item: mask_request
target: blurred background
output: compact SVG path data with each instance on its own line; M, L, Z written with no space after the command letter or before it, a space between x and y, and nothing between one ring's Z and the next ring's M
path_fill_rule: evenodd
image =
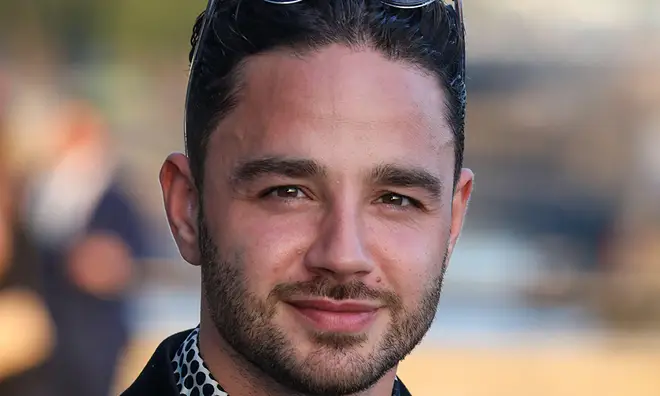
M400 373L415 395L637 395L660 395L660 2L656 0L553 2L542 0L467 0L464 5L468 35L469 98L466 164L476 172L476 188L465 229L450 267L436 322L422 346L404 362ZM0 0L0 396L39 395L38 381L50 366L59 370L47 394L117 395L139 372L159 342L169 334L198 324L199 271L182 262L170 237L162 208L157 173L167 153L183 150L182 117L191 27L205 1L113 0Z

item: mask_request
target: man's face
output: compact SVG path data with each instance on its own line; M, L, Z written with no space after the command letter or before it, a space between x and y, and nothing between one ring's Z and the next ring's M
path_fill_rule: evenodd
M445 97L435 78L405 64L392 62L373 51L355 52L343 46L333 46L303 57L282 53L263 54L246 62L237 106L211 136L208 147L198 233L198 254L186 258L202 266L204 304L219 333L233 349L280 383L301 392L313 394L347 394L368 388L389 371L417 345L429 328L436 312L446 261L457 238L471 188L471 174L465 170L454 194L453 186L454 166L453 137L445 117Z

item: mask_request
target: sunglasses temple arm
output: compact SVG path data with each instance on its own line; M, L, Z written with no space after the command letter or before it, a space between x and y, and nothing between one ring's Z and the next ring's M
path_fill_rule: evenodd
M465 28L464 24L463 13L462 0L454 0L459 25L459 31L462 37L463 41L463 45L465 46ZM465 77L466 68L465 49L463 49L464 53L463 58L461 62L461 65L463 77Z

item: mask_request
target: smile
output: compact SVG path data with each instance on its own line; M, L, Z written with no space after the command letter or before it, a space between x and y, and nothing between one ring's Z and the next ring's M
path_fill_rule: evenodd
M318 331L340 333L362 333L373 323L380 308L380 306L365 302L351 301L315 300L287 301L287 303L301 319Z

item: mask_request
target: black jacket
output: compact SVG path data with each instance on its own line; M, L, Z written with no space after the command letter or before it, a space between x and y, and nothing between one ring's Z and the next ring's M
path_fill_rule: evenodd
M137 379L121 396L179 396L174 378L174 371L171 363L179 347L192 330L188 330L174 335L168 338L161 343ZM401 382L397 381L398 387L393 394L393 396L411 396L409 392Z
M180 396L174 379L174 371L171 363L177 350L192 330L188 330L171 336L162 342L158 347L143 370L133 384L120 395L123 396Z

